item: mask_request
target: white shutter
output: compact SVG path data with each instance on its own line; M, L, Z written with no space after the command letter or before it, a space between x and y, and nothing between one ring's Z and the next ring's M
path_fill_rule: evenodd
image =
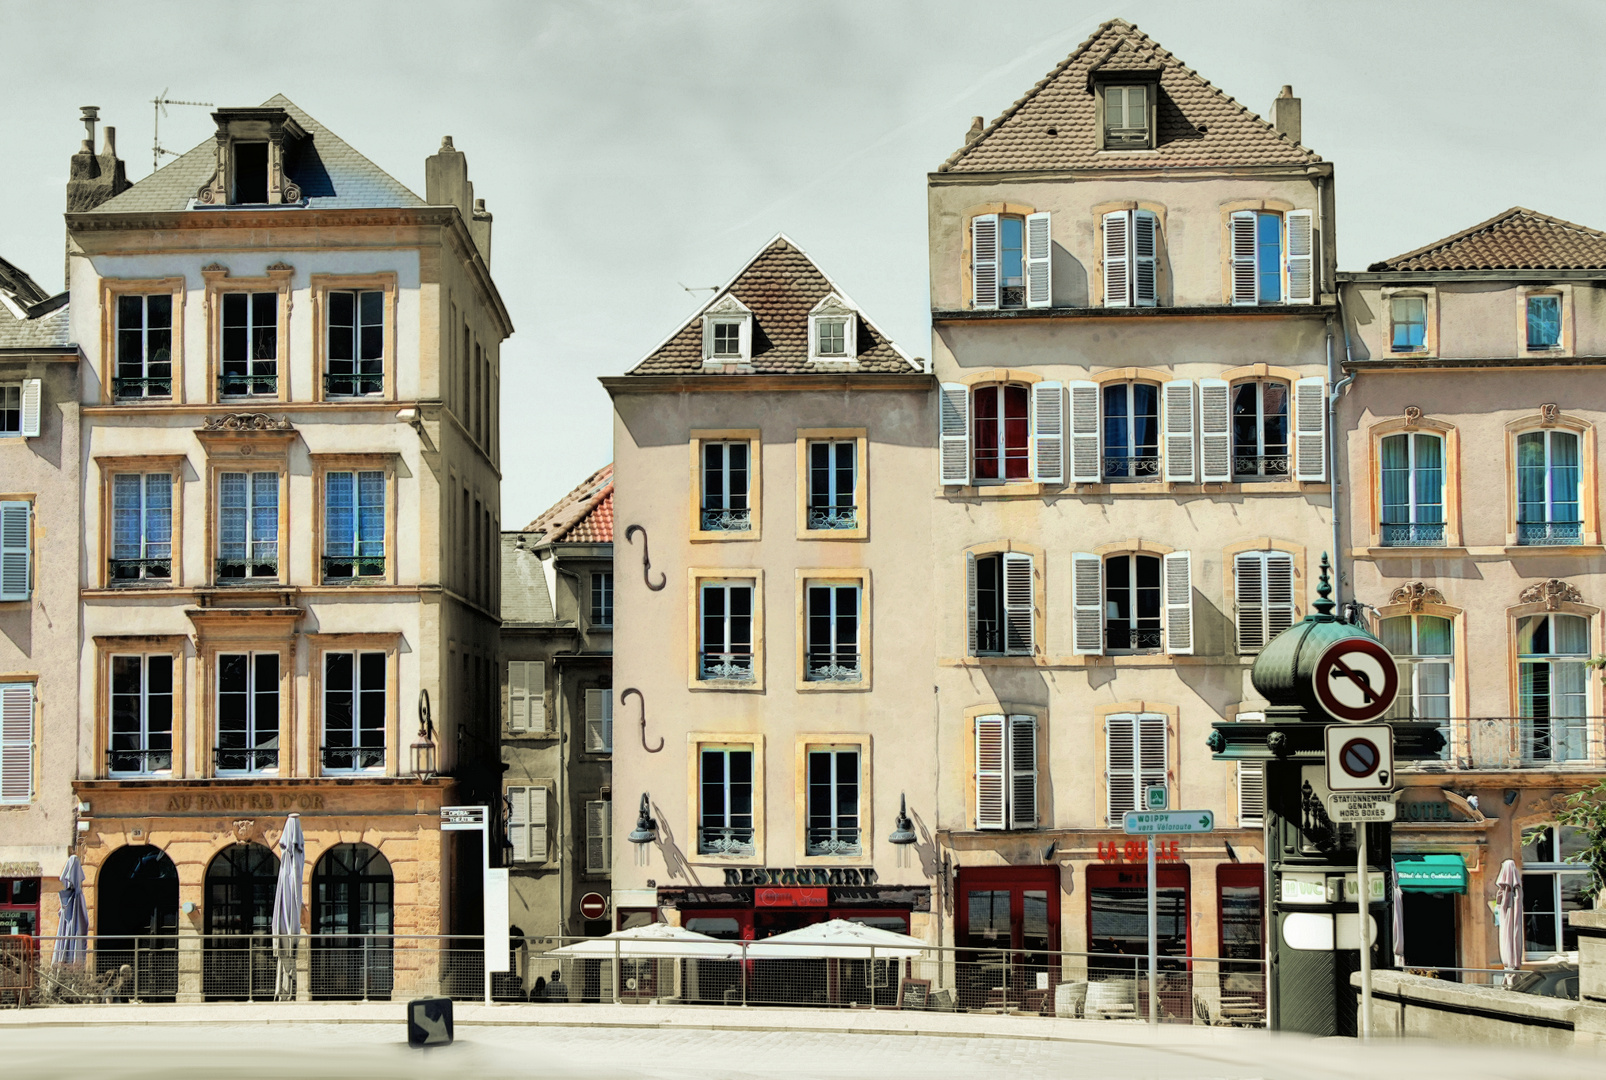
M1231 299L1232 304L1255 305L1258 301L1256 265L1257 245L1256 236L1257 214L1253 211L1240 211L1234 213L1230 219Z
M1311 304L1315 302L1314 247L1313 216L1310 210L1289 211L1285 216L1287 263L1287 302L1291 304Z
M586 871L591 872L608 872L611 867L611 801L588 801L585 806L586 822Z
M611 716L612 696L611 689L586 689L585 694L585 747L588 752L611 752Z
M1264 763L1257 761L1240 761L1237 765L1238 826L1261 826L1264 821L1266 799L1265 788Z
M963 486L970 484L970 466L971 462L969 416L969 388L962 384L946 383L941 385L939 396L939 421L941 484Z
M548 790L544 787L530 787L528 791L529 851L529 860L533 862L546 862L549 858L548 825Z
M1199 379L1200 477L1202 482L1230 482L1232 478L1232 448L1230 388L1226 381L1218 379Z
M1195 480L1195 455L1193 409L1193 384L1191 380L1173 380L1162 385L1162 393L1165 469L1164 476L1167 481L1190 483Z
M975 719L976 755L976 829L1002 829L1006 827L1005 814L1005 764L1006 750L1005 717L1001 715L982 715Z
M1025 251L1026 307L1031 308L1046 308L1052 305L1051 258L1052 247L1051 242L1050 212L1029 214L1025 219Z
M1088 381L1074 381L1069 383L1072 475L1071 480L1075 483L1098 483L1102 480L1100 442L1100 389L1098 384Z
M1294 389L1295 424L1296 478L1302 481L1320 481L1326 479L1325 459L1326 441L1326 384L1323 377L1297 379Z
M1073 652L1078 655L1099 655L1103 654L1104 630L1102 560L1099 555L1087 553L1072 553Z
M972 222L972 275L973 295L972 306L976 309L996 309L999 305L998 252L998 237L999 219L997 214L976 216Z
M526 661L526 669L529 731L544 732L549 730L544 697L546 665L544 661Z
M1029 715L1010 715L1009 720L1009 799L1008 815L1010 828L1033 828L1037 826L1037 718Z
M978 654L978 625L977 576L976 555L966 552L967 626L967 655L974 656Z
M508 791L509 812L507 830L513 853L511 858L516 862L525 862L530 860L529 831L529 788L522 786L509 786Z
M25 803L31 800L33 793L34 684L30 683L0 684L0 803Z
M1032 385L1032 461L1033 479L1040 483L1061 484L1065 482L1064 455L1064 400L1063 385L1055 381L1046 381Z
M1153 212L1145 210L1133 210L1131 264L1133 279L1133 301L1136 306L1155 306L1157 302L1157 253L1158 231L1157 217Z
M1002 557L1004 601L1004 651L1006 655L1033 655L1035 650L1034 625L1034 591L1033 556L1021 553L1005 553Z
M1191 553L1186 550L1167 554L1163 558L1165 607L1165 634L1166 652L1175 655L1194 653L1192 614L1192 594Z
M9 501L0 503L0 601L14 601L27 600L31 593L31 503L26 501Z
M509 661L507 672L508 698L508 729L510 733L520 733L528 731L530 724L530 713L527 663L523 661Z
M1151 786L1167 786L1168 775L1167 728L1166 718L1160 714L1140 714L1137 719L1138 749L1137 757L1138 779L1136 794L1140 799L1144 790ZM1135 800L1134 809L1142 809L1142 804Z
M37 437L40 433L41 407L42 403L42 381L38 379L24 379L21 388L21 405L20 434L24 437Z
M1257 652L1267 641L1266 626L1263 552L1238 553L1234 561L1235 599L1238 651L1242 653Z
M1138 808L1136 789L1137 778L1136 761L1137 717L1132 714L1116 714L1106 717L1106 765L1107 823L1113 826L1120 825L1125 812Z
M1294 596L1292 555L1269 551L1264 557L1265 568L1266 642L1270 640L1291 626L1294 620Z
M1129 211L1121 211L1103 215L1104 240L1103 247L1103 302L1106 307L1130 307L1130 288L1129 259L1131 216Z

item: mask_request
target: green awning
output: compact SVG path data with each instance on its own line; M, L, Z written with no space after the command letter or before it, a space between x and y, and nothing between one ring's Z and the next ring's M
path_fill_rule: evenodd
M1457 854L1400 854L1395 857L1394 864L1400 889L1405 891L1464 894L1467 890L1467 875L1463 857Z

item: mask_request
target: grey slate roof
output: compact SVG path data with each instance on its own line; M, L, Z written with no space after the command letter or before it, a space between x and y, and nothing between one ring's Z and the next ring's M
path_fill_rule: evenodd
M502 581L501 593L503 624L553 624L556 620L541 561L534 552L535 534L519 532L504 532L501 537Z
M0 349L50 348L68 345L68 294L64 293L51 297L23 270L0 258Z
M296 149L293 159L286 164L289 177L298 185L311 208L404 208L425 206L425 201L300 109L284 95L275 95L262 105L283 108L309 135ZM212 176L216 162L215 140L209 139L90 212L96 214L178 211L186 209L200 187Z

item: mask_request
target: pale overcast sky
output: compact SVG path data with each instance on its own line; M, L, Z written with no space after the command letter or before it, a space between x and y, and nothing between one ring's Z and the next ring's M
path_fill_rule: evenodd
M609 405L596 377L624 372L709 296L681 289L723 283L775 232L786 231L911 355L929 354L924 177L961 143L972 114L994 119L1108 17L1129 19L1229 94L1264 115L1284 82L1304 101L1304 143L1336 164L1340 268L1354 269L1469 226L1514 205L1606 228L1606 102L1599 59L1606 32L1606 4L1595 0L1274 3L1132 0L796 0L520 0L442 5L354 0L260 4L0 2L7 99L0 121L0 255L60 289L67 162L82 137L78 105L99 104L133 180L151 172L152 98L166 88L174 98L250 106L281 92L421 195L424 159L451 133L495 219L493 272L518 332L503 348L503 525L518 528L612 455ZM161 128L164 146L185 151L210 136L209 109L174 107Z

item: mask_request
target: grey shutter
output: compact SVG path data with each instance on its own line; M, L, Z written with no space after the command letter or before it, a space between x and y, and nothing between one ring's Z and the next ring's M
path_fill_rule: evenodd
M611 752L611 716L612 694L611 689L586 689L585 694L585 747L588 752Z
M1131 216L1129 211L1120 211L1103 215L1103 304L1107 307L1130 307L1130 248Z
M1019 553L1005 553L1002 557L1004 601L1004 650L1007 655L1033 655L1035 651L1034 618L1034 561L1031 555Z
M1056 381L1045 381L1033 385L1031 389L1032 407L1032 473L1034 481L1059 485L1065 482L1064 455L1064 386Z
M39 437L40 428L42 401L42 381L38 379L23 379L21 387L21 403L20 434L24 437Z
M1193 408L1194 396L1193 382L1189 380L1174 380L1163 384L1161 391L1163 413L1164 449L1164 476L1167 481L1189 483L1195 480L1195 464Z
M1009 720L1009 769L1008 816L1010 828L1034 828L1038 825L1037 808L1037 718L1029 715L1010 715Z
M1237 767L1238 821L1240 828L1247 825L1258 826L1263 825L1266 803L1264 766L1262 762L1239 761Z
M1218 379L1199 379L1200 474L1202 483L1230 482L1232 478L1232 444L1230 398L1230 387L1226 381Z
M1137 717L1138 750L1137 754L1138 782L1135 793L1140 799L1144 790L1151 786L1167 786L1168 774L1168 735L1166 718L1159 714L1142 714ZM1143 804L1136 802L1133 809L1141 809Z
M1194 650L1192 615L1192 594L1191 553L1186 550L1167 554L1163 557L1165 610L1165 636L1166 652L1175 655L1193 654Z
M1098 384L1088 381L1074 381L1067 384L1070 402L1071 456L1071 480L1075 483L1098 483L1102 479L1100 443L1100 390Z
M509 806L507 830L512 849L512 859L516 862L530 861L529 832L529 788L524 786L510 786L507 790Z
M1131 269L1133 280L1133 301L1136 306L1155 306L1157 302L1157 255L1158 227L1156 214L1146 210L1135 210L1132 219Z
M0 803L25 803L31 800L33 793L34 684L30 683L0 684Z
M1106 773L1107 823L1112 826L1120 826L1125 812L1137 809L1137 772L1136 765L1137 717L1133 714L1114 714L1106 717Z
M1265 570L1266 642L1293 625L1295 609L1292 556L1282 552L1268 552L1263 555Z
M1102 558L1096 554L1084 553L1072 553L1073 652L1078 655L1099 655L1103 654L1104 632Z
M26 501L0 502L0 601L18 601L30 599L31 591L31 503Z
M1004 715L983 715L975 718L976 762L976 826L978 830L1006 828L1005 809L1006 721Z
M1232 214L1230 221L1231 303L1239 305L1255 305L1258 301L1257 277L1256 270L1257 242L1256 235L1257 214L1253 211L1240 211Z
M508 729L510 733L519 733L528 732L530 725L530 710L527 663L523 661L508 661L507 675L508 695Z
M1028 308L1049 308L1052 302L1051 257L1052 252L1050 218L1048 211L1029 215L1025 218L1025 252L1026 304Z
M1264 552L1247 552L1236 555L1234 561L1235 601L1238 647L1240 653L1257 652L1267 642L1264 577Z
M608 872L611 867L611 803L607 801L589 801L585 803L586 825L586 871L591 872Z
M1311 304L1315 302L1314 239L1312 210L1297 210L1285 214L1286 250L1287 302L1291 304Z
M545 688L546 663L542 661L530 661L526 663L527 679L529 730L537 732L545 732L551 729L547 717L544 692Z
M976 555L966 552L967 626L967 655L974 656L978 654L978 630L977 623L978 615Z
M1321 481L1326 479L1325 456L1327 438L1326 431L1326 380L1320 376L1298 379L1294 385L1296 477L1302 481Z
M535 862L546 862L549 858L548 818L548 790L544 787L530 787L528 791L529 849L529 860Z
M972 279L973 293L972 306L976 309L996 309L999 305L998 249L998 214L976 216L972 221Z
M941 484L949 486L969 485L971 459L969 417L969 388L962 384L946 383L941 385L939 396L939 429Z

